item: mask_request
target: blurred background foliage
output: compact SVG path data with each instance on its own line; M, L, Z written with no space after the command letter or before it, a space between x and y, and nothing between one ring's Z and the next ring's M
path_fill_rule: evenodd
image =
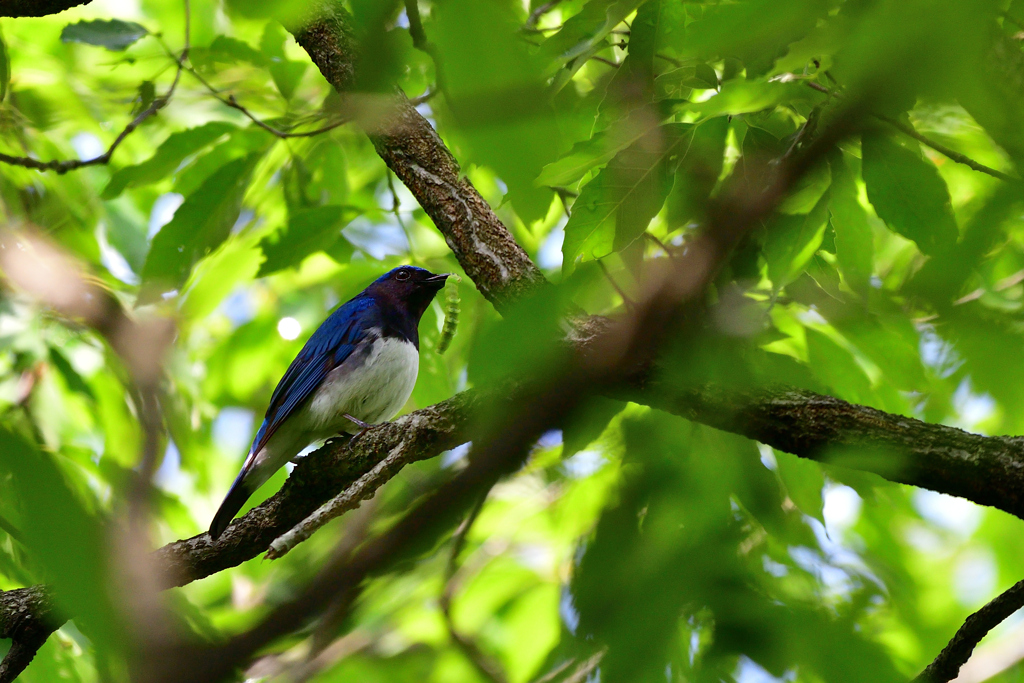
M615 314L637 294L643 266L685 247L724 180L784 154L827 121L849 92L871 87L871 123L807 175L766 225L743 242L716 283L710 330L665 363L680 381L783 381L898 414L990 434L1024 433L1024 194L1018 181L971 169L909 135L915 133L1011 177L1024 159L1024 4L1018 0L743 0L729 3L670 0L432 0L419 6L430 54L415 48L407 10L396 2L350 1L355 24L366 45L359 89L384 93L395 81L438 129L467 174L536 263L589 313ZM1024 576L1021 519L838 466L823 466L641 406L602 400L542 439L526 467L491 492L455 558L445 547L369 584L352 618L282 641L245 675L251 679L524 683L537 680L646 681L906 681L931 660L969 613ZM338 120L339 100L282 25L242 3L192 0L187 66L168 105L123 141L110 162L60 175L0 164L0 210L8 227L35 227L81 260L125 305L172 315L180 329L167 365L167 450L156 476L155 540L162 543L203 532L235 473L277 380L309 334L331 309L397 263L462 272L429 219L351 124L309 137L279 138L220 100L231 98L275 130L309 131ZM99 338L8 292L0 300L0 411L8 457L0 457L0 590L54 581L77 615L46 642L22 681L97 681L114 676L103 594L106 520L120 508L138 462L142 434L123 367ZM179 0L96 1L56 16L0 21L0 152L45 160L95 157L171 84L185 39L185 13ZM334 523L278 562L253 560L168 594L183 629L210 641L250 626L311 576L363 511ZM538 345L524 345L550 306L504 324L464 277L460 328L447 355L434 353L443 315L438 303L423 318L420 377L408 411L530 364ZM372 503L375 528L385 525L443 476L464 466L465 446L404 470ZM1018 681L1024 674L1024 621L1014 617L991 634L962 680ZM260 503L285 480L283 470L249 504ZM13 528L33 534L28 549L8 533ZM312 641L330 643L310 660Z

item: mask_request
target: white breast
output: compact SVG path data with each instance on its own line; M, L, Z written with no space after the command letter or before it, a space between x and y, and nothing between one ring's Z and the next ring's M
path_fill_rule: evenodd
M418 372L419 353L415 345L401 339L379 337L366 342L338 367L331 372L311 398L308 410L309 428L325 437L342 431L357 432L359 427L344 417L345 413L371 425L391 419L408 400L414 388Z

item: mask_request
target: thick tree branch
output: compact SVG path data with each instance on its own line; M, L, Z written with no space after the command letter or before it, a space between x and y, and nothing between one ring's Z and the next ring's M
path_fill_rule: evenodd
M959 674L960 669L969 659L975 648L988 632L1024 606L1024 581L1020 581L967 618L963 625L935 659L919 676L914 679L914 683L946 683L956 678Z
M28 588L0 592L0 639L12 639L12 646L0 664L0 683L8 683L16 679L32 660L49 635L63 623L64 619L56 614L53 596L46 586L36 586Z
M392 103L391 113L368 133L378 153L388 166L407 186L441 233L464 269L484 296L500 311L546 281L543 275L469 181L461 175L460 166L430 124L401 93L397 93ZM290 28L298 44L303 47L329 83L342 93L350 90L356 82L358 48L349 17L339 2L317 2L313 16L299 28Z
M800 389L781 387L730 390L717 386L694 388L662 386L641 380L621 392L620 397L637 401L698 422L750 438L791 454L823 462L831 462L879 475L888 480L945 493L997 508L1024 519L1024 437L987 437L888 413Z
M412 462L433 457L468 440L469 419L479 399L477 392L468 391L435 405L412 413L393 422L376 426L350 445L347 440L333 441L300 461L280 491L262 504L234 522L215 543L206 533L166 545L156 552L165 586L180 586L244 562L267 550L275 539L290 530L339 492L346 489L384 460L386 456L401 445L406 455L403 462Z

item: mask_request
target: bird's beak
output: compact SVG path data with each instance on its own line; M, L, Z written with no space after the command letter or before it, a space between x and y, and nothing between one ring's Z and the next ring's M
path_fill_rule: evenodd
M430 283L443 284L453 273L444 273L442 274L436 274L422 281L426 283Z

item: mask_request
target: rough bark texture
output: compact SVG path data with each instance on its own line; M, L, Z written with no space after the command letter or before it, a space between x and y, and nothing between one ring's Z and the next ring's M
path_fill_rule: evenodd
M891 481L917 486L964 498L980 504L992 506L1024 519L1024 437L987 437L884 412L804 390L782 387L733 392L717 387L681 390L653 386L640 390L633 386L624 396L707 425L751 438L783 451L814 460L838 464L873 473Z
M0 683L7 683L14 680L30 663L38 650L49 636L65 620L56 614L53 596L46 586L34 586L4 592L0 590L0 638L13 640L11 648L0 664Z
M546 282L542 273L516 241L467 178L462 177L459 165L431 125L412 105L403 94L397 93L388 116L369 133L378 154L410 190L441 233L464 269L484 296L500 311L529 291ZM342 94L355 84L358 55L348 16L339 3L316 3L314 16L301 29L291 29L298 44L303 47L329 83Z
M73 7L88 4L92 0L0 0L0 17L40 17L58 13Z

